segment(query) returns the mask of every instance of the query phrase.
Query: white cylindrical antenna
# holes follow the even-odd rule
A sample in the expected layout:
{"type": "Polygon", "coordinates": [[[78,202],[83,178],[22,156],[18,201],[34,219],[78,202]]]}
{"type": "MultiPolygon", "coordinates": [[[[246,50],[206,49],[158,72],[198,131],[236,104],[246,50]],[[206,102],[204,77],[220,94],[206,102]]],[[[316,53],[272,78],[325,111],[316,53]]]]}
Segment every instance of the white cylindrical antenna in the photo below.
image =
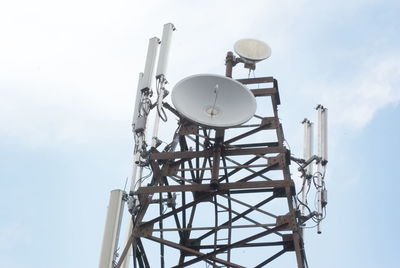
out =
{"type": "Polygon", "coordinates": [[[110,195],[110,199],[107,213],[102,245],[101,253],[100,258],[99,268],[113,268],[116,260],[117,254],[117,248],[123,211],[124,201],[123,203],[124,195],[124,191],[120,190],[113,190],[110,195]]]}
{"type": "MultiPolygon", "coordinates": [[[[310,159],[312,157],[313,153],[313,128],[314,124],[306,118],[303,122],[304,126],[304,140],[303,159],[306,161],[310,159]]],[[[313,162],[312,162],[306,167],[307,175],[311,175],[313,171],[313,162]]]]}
{"type": "MultiPolygon", "coordinates": [[[[159,115],[157,110],[157,112],[154,121],[153,133],[152,138],[151,147],[155,148],[157,147],[158,139],[158,132],[160,120],[160,116],[159,115]]],[[[158,107],[157,108],[158,110],[158,107]]]]}
{"type": "MultiPolygon", "coordinates": [[[[309,149],[310,157],[312,157],[314,152],[313,150],[314,144],[314,124],[311,122],[310,121],[309,128],[309,149]]],[[[307,166],[307,171],[309,175],[312,175],[313,173],[314,161],[307,166]]]]}
{"type": "MultiPolygon", "coordinates": [[[[304,119],[303,123],[304,127],[304,143],[303,158],[306,162],[307,161],[312,157],[313,151],[313,123],[311,123],[308,119],[304,119]]],[[[302,200],[303,205],[301,207],[301,215],[305,217],[305,206],[307,203],[307,194],[308,190],[307,177],[311,175],[312,175],[313,169],[313,161],[312,161],[305,167],[306,171],[306,173],[303,179],[302,200]]]]}
{"type": "Polygon", "coordinates": [[[158,95],[156,108],[157,112],[155,117],[153,130],[152,141],[151,146],[155,148],[159,142],[158,138],[158,134],[160,119],[160,113],[162,109],[162,102],[165,96],[164,92],[166,91],[164,87],[167,82],[166,78],[166,74],[169,55],[170,46],[172,37],[172,34],[175,29],[174,25],[171,23],[164,24],[160,52],[156,74],[156,78],[159,82],[159,87],[157,90],[158,95]]]}
{"type": "Polygon", "coordinates": [[[326,108],[324,108],[322,114],[322,155],[321,154],[323,165],[324,165],[327,163],[328,159],[328,109],[326,108]]]}
{"type": "MultiPolygon", "coordinates": [[[[139,137],[135,140],[135,144],[133,158],[134,158],[132,170],[131,182],[130,189],[130,193],[134,192],[137,186],[137,182],[140,177],[137,172],[141,159],[140,160],[140,155],[143,149],[143,145],[145,137],[144,133],[141,134],[143,135],[139,135],[139,137]]],[[[132,209],[132,207],[129,207],[129,209],[132,209]]]]}
{"type": "Polygon", "coordinates": [[[154,68],[157,55],[157,52],[160,40],[156,37],[154,37],[149,40],[148,50],[147,53],[145,66],[144,73],[142,80],[142,83],[140,89],[142,90],[147,89],[151,89],[151,86],[154,73],[154,68]]]}
{"type": "MultiPolygon", "coordinates": [[[[324,109],[322,105],[318,105],[316,109],[317,109],[318,117],[318,157],[320,158],[318,162],[317,169],[317,205],[316,203],[317,209],[317,217],[319,220],[322,218],[322,205],[321,201],[322,197],[322,152],[323,151],[322,144],[323,144],[322,137],[323,130],[322,123],[322,115],[323,109],[324,109]]],[[[320,221],[319,221],[317,225],[317,233],[321,233],[321,228],[320,221]]]]}
{"type": "Polygon", "coordinates": [[[172,33],[175,29],[174,25],[172,23],[168,23],[164,25],[163,30],[161,42],[160,52],[158,62],[156,74],[156,78],[158,78],[161,76],[166,76],[166,72],[168,63],[170,46],[171,43],[172,33]]]}
{"type": "Polygon", "coordinates": [[[327,123],[328,117],[328,109],[323,107],[322,105],[318,105],[316,109],[317,109],[318,113],[318,155],[321,159],[323,165],[325,165],[328,159],[328,133],[327,135],[328,127],[328,121],[327,123]]]}
{"type": "Polygon", "coordinates": [[[137,118],[138,118],[139,112],[142,93],[140,88],[142,83],[143,75],[145,75],[141,72],[142,73],[139,73],[138,83],[138,87],[137,89],[135,103],[133,115],[132,124],[133,131],[135,130],[135,126],[137,118]]]}
{"type": "Polygon", "coordinates": [[[323,130],[322,123],[322,116],[323,106],[319,105],[318,105],[316,109],[317,109],[318,117],[318,132],[317,130],[318,136],[318,157],[322,158],[322,150],[323,152],[322,145],[322,128],[323,130]]]}
{"type": "MultiPolygon", "coordinates": [[[[325,166],[327,162],[327,109],[322,106],[323,105],[318,105],[316,109],[317,109],[318,113],[318,156],[320,159],[318,163],[317,178],[317,211],[319,220],[320,220],[322,220],[322,213],[324,198],[323,194],[324,190],[323,186],[324,182],[324,174],[325,166]]],[[[317,226],[317,233],[321,233],[320,221],[319,221],[317,226]]]]}

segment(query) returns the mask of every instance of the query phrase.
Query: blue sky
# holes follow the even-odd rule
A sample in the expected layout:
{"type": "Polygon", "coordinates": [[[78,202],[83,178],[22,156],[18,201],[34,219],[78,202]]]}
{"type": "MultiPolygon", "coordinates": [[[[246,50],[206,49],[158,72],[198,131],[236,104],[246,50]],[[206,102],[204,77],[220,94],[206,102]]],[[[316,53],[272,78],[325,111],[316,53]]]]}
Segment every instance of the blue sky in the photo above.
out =
{"type": "MultiPolygon", "coordinates": [[[[0,3],[0,267],[61,267],[97,267],[106,210],[110,190],[124,187],[126,177],[130,176],[132,153],[131,117],[138,74],[143,69],[148,39],[155,35],[161,37],[162,25],[172,21],[178,29],[174,34],[168,74],[171,86],[186,76],[199,73],[224,74],[224,54],[232,48],[235,41],[247,36],[266,41],[272,47],[272,57],[257,66],[256,76],[274,76],[279,80],[281,99],[280,115],[287,139],[294,153],[300,155],[302,148],[302,127],[300,123],[305,117],[315,120],[314,106],[320,102],[329,108],[329,131],[330,141],[327,186],[329,193],[328,215],[323,224],[323,235],[317,235],[313,229],[307,232],[305,241],[310,267],[399,267],[396,246],[400,236],[396,231],[396,224],[400,219],[396,192],[400,186],[396,160],[400,145],[399,139],[400,91],[400,21],[398,17],[400,6],[399,1],[309,1],[186,1],[95,1],[87,0],[58,2],[45,0],[33,1],[18,0],[0,3]]],[[[234,73],[235,78],[246,76],[247,72],[238,68],[234,73]]]]}

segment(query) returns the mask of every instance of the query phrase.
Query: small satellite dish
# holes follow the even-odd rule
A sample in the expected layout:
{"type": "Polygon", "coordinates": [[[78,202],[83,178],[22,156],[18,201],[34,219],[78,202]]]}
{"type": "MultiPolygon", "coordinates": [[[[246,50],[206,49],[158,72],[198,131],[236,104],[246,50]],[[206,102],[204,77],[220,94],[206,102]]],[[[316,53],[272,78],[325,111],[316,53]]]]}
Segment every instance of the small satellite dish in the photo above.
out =
{"type": "Polygon", "coordinates": [[[261,41],[254,39],[241,39],[234,44],[234,49],[237,54],[243,59],[246,61],[254,62],[258,62],[266,59],[270,57],[271,55],[271,48],[265,43],[261,41]]]}
{"type": "Polygon", "coordinates": [[[184,117],[200,125],[211,128],[228,128],[242,124],[249,120],[255,114],[256,108],[256,100],[252,93],[242,84],[230,78],[223,76],[211,74],[200,74],[187,77],[177,83],[173,88],[171,96],[173,104],[178,112],[184,117]]]}

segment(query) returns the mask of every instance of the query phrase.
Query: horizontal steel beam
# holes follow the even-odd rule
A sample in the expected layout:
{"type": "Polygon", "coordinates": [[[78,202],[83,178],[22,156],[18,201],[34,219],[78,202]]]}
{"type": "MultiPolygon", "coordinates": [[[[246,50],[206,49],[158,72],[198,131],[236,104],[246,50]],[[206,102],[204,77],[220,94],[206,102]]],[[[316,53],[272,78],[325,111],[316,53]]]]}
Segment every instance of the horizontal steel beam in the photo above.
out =
{"type": "Polygon", "coordinates": [[[150,194],[164,192],[185,192],[189,191],[194,192],[209,192],[222,191],[234,189],[247,189],[270,188],[282,188],[295,186],[294,185],[293,181],[287,180],[273,180],[269,181],[242,182],[226,183],[221,183],[217,186],[208,184],[202,184],[182,185],[160,186],[156,186],[140,187],[134,194],[150,194]]]}
{"type": "MultiPolygon", "coordinates": [[[[173,242],[156,237],[152,236],[148,236],[150,237],[146,237],[147,239],[166,245],[171,247],[185,252],[195,256],[200,257],[203,259],[208,259],[222,264],[228,267],[239,268],[245,268],[245,267],[220,259],[214,256],[206,256],[207,254],[198,251],[173,242]]],[[[180,267],[180,265],[176,266],[174,267],[180,267]]]]}
{"type": "MultiPolygon", "coordinates": [[[[278,241],[274,242],[265,242],[251,243],[247,243],[237,247],[235,248],[252,247],[256,247],[275,246],[283,246],[288,243],[284,241],[278,241]]],[[[229,246],[230,245],[224,244],[221,244],[217,245],[205,245],[195,246],[191,246],[191,248],[198,249],[211,249],[229,246]]]]}
{"type": "Polygon", "coordinates": [[[191,260],[183,263],[178,266],[174,266],[173,268],[184,267],[195,263],[201,261],[205,259],[209,259],[216,256],[216,255],[229,249],[236,248],[242,246],[242,245],[252,241],[268,235],[276,231],[278,231],[286,228],[288,224],[282,224],[271,229],[251,236],[226,246],[220,248],[208,253],[191,260]]]}
{"type": "Polygon", "coordinates": [[[271,223],[267,224],[258,224],[246,225],[226,226],[222,226],[214,227],[216,226],[204,227],[200,227],[180,228],[168,228],[158,229],[154,229],[151,231],[157,232],[164,231],[162,232],[173,231],[202,231],[207,230],[205,231],[212,230],[232,229],[252,228],[256,228],[271,227],[276,226],[276,223],[271,223]]]}
{"type": "MultiPolygon", "coordinates": [[[[182,159],[186,159],[202,157],[213,157],[213,150],[211,149],[201,151],[195,152],[196,151],[174,152],[151,153],[149,157],[150,160],[163,160],[182,159]]],[[[267,148],[260,148],[238,149],[229,149],[223,148],[221,152],[221,156],[249,155],[262,155],[276,153],[282,153],[287,150],[282,147],[269,147],[267,148]]]]}
{"type": "Polygon", "coordinates": [[[277,90],[274,86],[273,88],[265,88],[255,89],[251,89],[251,91],[255,97],[269,96],[273,96],[273,95],[277,94],[277,90]]]}
{"type": "Polygon", "coordinates": [[[252,84],[269,83],[273,83],[275,79],[272,77],[257,77],[259,78],[255,78],[239,79],[235,80],[243,84],[252,84]]]}

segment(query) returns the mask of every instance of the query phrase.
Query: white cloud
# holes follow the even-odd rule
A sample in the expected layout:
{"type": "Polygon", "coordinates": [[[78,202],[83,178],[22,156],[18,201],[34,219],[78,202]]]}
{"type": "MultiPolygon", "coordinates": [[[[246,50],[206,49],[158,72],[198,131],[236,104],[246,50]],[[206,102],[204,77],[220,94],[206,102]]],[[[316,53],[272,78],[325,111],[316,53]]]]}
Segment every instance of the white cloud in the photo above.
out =
{"type": "MultiPolygon", "coordinates": [[[[399,103],[400,99],[400,54],[386,55],[378,59],[370,60],[366,61],[365,67],[350,81],[333,85],[328,85],[320,86],[323,90],[321,101],[331,110],[330,117],[334,120],[332,124],[342,124],[346,126],[351,126],[356,128],[360,128],[367,124],[376,114],[380,110],[384,108],[388,105],[394,105],[399,103]]],[[[312,91],[318,92],[318,87],[312,91]]]]}
{"type": "MultiPolygon", "coordinates": [[[[223,61],[226,53],[237,39],[244,37],[254,37],[271,42],[273,53],[269,66],[280,67],[278,62],[297,53],[297,44],[303,33],[309,31],[308,39],[316,27],[306,19],[302,21],[301,34],[295,34],[300,19],[319,12],[310,6],[310,1],[235,1],[205,1],[193,3],[178,1],[158,1],[147,3],[140,1],[90,1],[71,1],[63,3],[42,0],[34,3],[27,1],[13,1],[1,4],[0,17],[0,136],[12,137],[29,144],[41,144],[59,142],[83,142],[95,139],[103,139],[108,136],[127,134],[129,127],[137,75],[143,69],[148,38],[161,35],[162,23],[173,22],[178,28],[173,39],[169,75],[170,86],[185,76],[202,72],[224,73],[223,61]]],[[[381,60],[371,70],[367,69],[345,87],[338,85],[325,92],[326,106],[339,111],[338,122],[362,126],[382,107],[398,99],[398,92],[393,84],[397,66],[395,61],[381,60]],[[358,116],[359,110],[363,110],[363,119],[358,116]]],[[[265,74],[262,66],[256,74],[265,74]]],[[[362,4],[353,1],[352,8],[362,4]]],[[[290,66],[284,66],[287,72],[291,72],[290,66]]],[[[325,5],[316,6],[330,11],[325,5]]]]}
{"type": "MultiPolygon", "coordinates": [[[[216,7],[213,1],[188,5],[179,1],[148,4],[126,1],[118,1],[111,4],[106,1],[74,1],[66,3],[58,3],[42,0],[33,4],[25,1],[13,2],[3,5],[0,16],[0,66],[0,135],[14,138],[29,144],[45,144],[71,142],[84,142],[88,140],[101,139],[109,135],[129,131],[129,126],[137,75],[143,69],[148,39],[155,35],[161,37],[162,24],[170,21],[175,23],[178,30],[174,36],[169,75],[170,85],[190,74],[201,72],[224,72],[223,60],[226,52],[237,38],[253,32],[258,17],[240,13],[246,8],[251,8],[241,1],[228,2],[231,6],[228,10],[226,2],[219,2],[216,7]],[[237,17],[246,19],[233,19],[237,17]]],[[[268,4],[257,0],[253,5],[259,7],[253,11],[261,16],[263,8],[268,4]]],[[[269,19],[275,18],[269,8],[269,19]]]]}

